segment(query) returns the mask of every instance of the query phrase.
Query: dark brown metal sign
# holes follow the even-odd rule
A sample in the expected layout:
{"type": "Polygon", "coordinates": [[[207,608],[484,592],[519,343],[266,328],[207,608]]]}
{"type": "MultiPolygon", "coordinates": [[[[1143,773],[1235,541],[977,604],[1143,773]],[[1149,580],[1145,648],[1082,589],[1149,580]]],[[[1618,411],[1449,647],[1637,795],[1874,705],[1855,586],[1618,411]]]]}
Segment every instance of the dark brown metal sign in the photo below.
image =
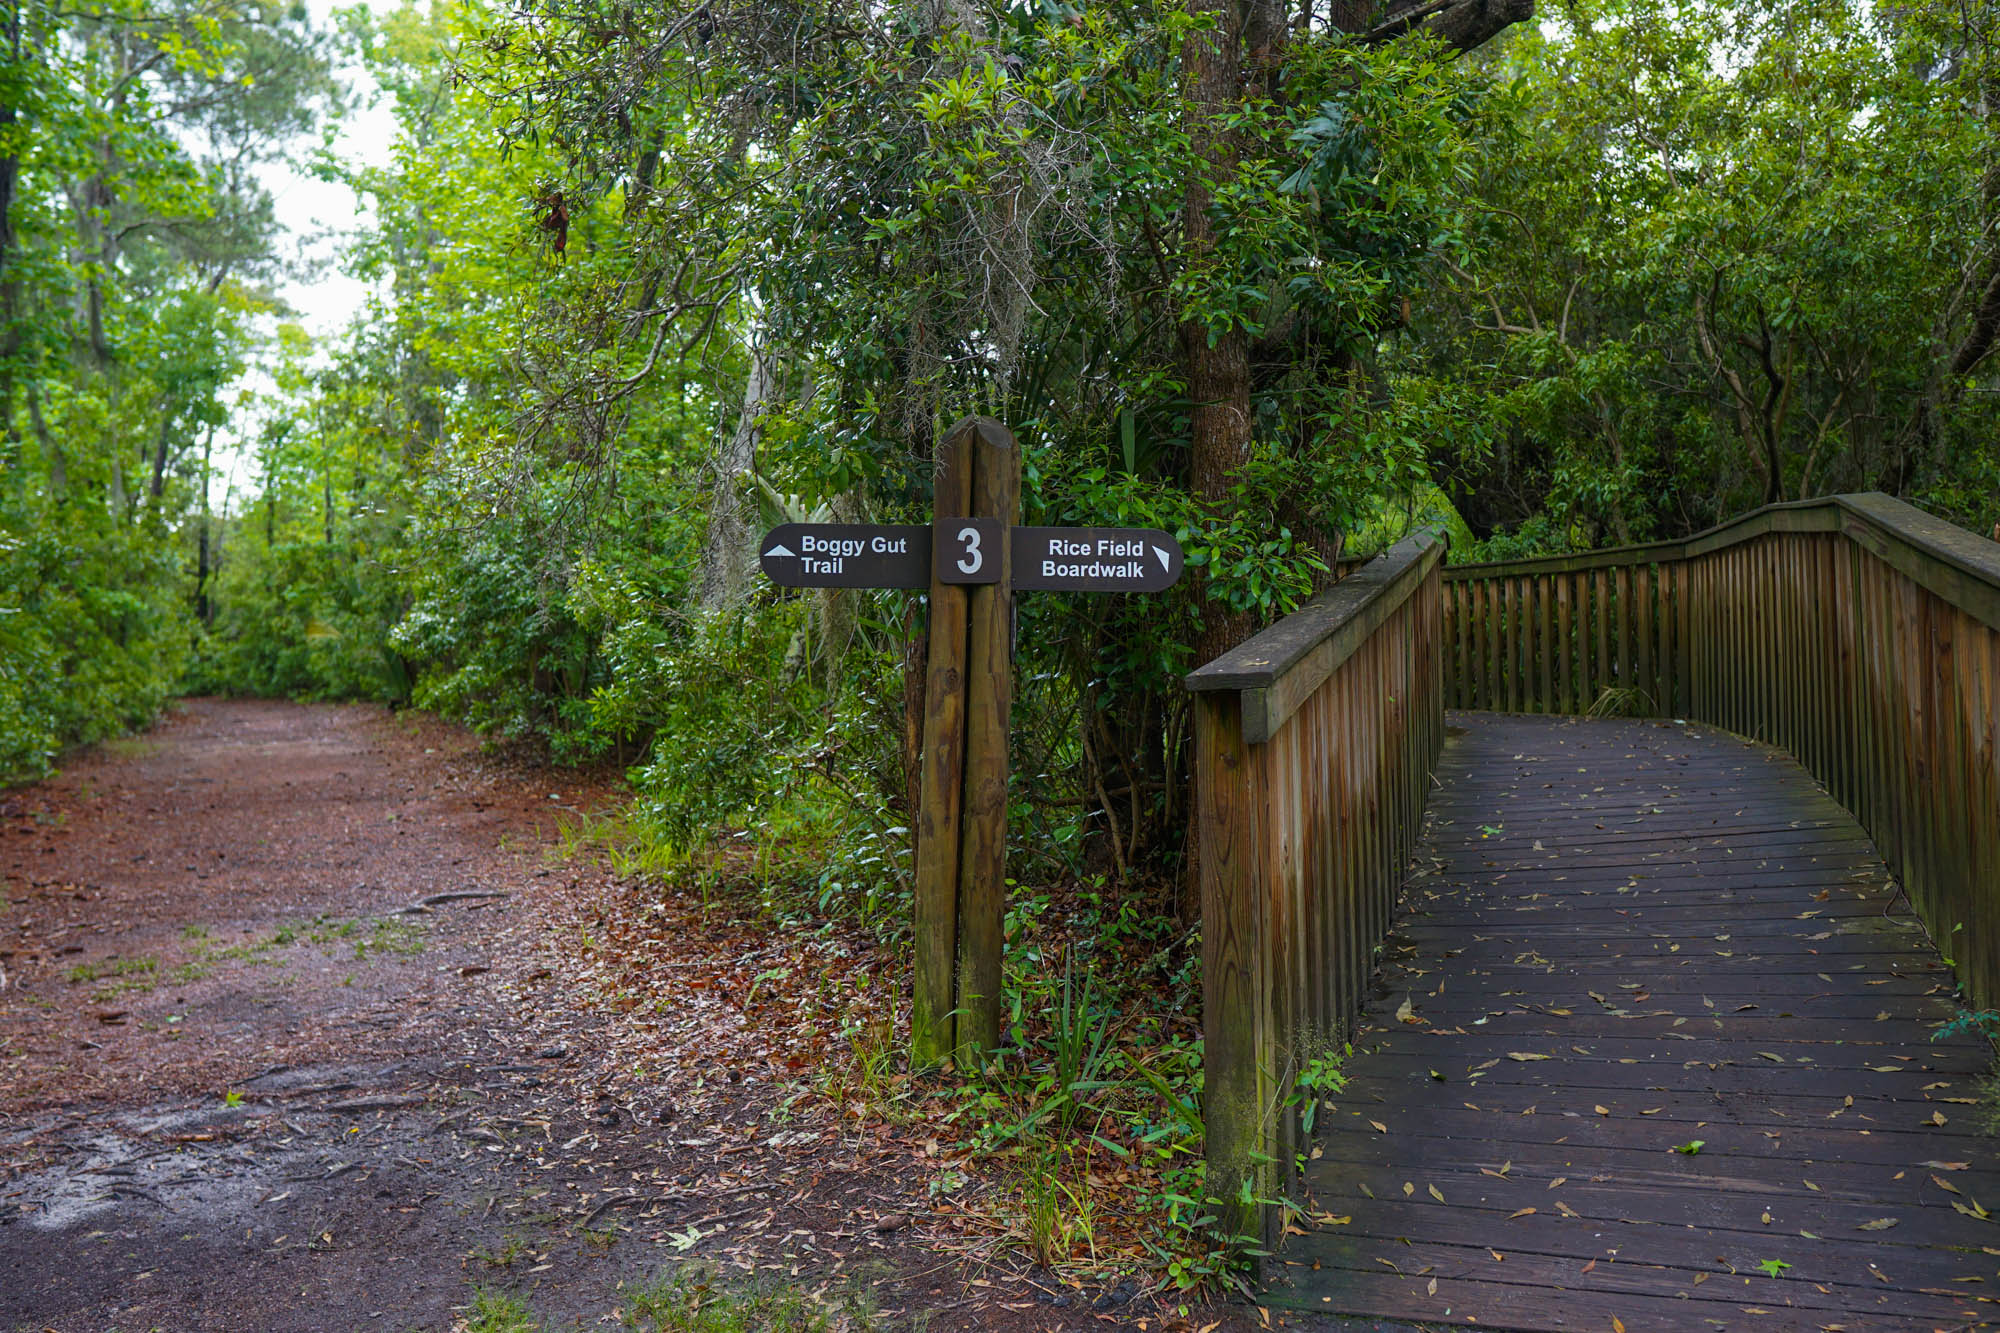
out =
{"type": "Polygon", "coordinates": [[[1176,584],[1184,570],[1184,555],[1176,540],[1164,531],[1149,529],[1019,526],[1012,529],[1011,574],[1015,589],[1108,592],[1159,592],[1176,584]]]}
{"type": "Polygon", "coordinates": [[[929,588],[931,581],[931,530],[929,525],[787,524],[768,531],[760,545],[760,566],[768,578],[783,587],[929,588]]]}
{"type": "Polygon", "coordinates": [[[789,524],[772,529],[760,545],[760,566],[771,581],[785,587],[929,588],[934,574],[942,584],[990,584],[1000,581],[1002,547],[1010,544],[1011,583],[1015,589],[1105,592],[1159,592],[1177,583],[1184,571],[1184,554],[1174,538],[1161,530],[1081,527],[1006,527],[998,518],[970,517],[946,520],[935,525],[789,524]]]}

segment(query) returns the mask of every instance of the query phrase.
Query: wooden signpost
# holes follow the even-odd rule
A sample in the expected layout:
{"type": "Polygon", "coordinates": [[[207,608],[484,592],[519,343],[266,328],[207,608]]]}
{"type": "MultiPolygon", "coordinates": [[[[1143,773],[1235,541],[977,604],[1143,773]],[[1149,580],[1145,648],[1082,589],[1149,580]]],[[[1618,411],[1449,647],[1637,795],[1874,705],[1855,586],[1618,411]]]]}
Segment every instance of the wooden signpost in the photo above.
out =
{"type": "Polygon", "coordinates": [[[1152,529],[1018,527],[1022,460],[1012,433],[991,418],[973,417],[952,426],[936,450],[933,525],[789,524],[771,530],[760,543],[760,566],[780,586],[928,588],[930,609],[916,856],[914,931],[916,953],[911,1028],[912,1064],[980,1063],[1000,1038],[1013,603],[1015,589],[1156,593],[1178,582],[1185,566],[1182,551],[1171,535],[1152,529]]]}

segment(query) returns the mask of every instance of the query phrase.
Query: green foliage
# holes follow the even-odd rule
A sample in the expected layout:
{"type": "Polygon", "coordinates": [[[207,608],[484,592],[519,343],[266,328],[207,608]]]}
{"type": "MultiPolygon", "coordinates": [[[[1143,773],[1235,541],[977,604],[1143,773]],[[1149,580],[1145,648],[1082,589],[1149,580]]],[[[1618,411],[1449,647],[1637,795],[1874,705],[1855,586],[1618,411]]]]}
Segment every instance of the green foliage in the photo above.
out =
{"type": "MultiPolygon", "coordinates": [[[[857,1333],[878,1326],[871,1303],[853,1291],[830,1296],[772,1283],[731,1284],[706,1267],[696,1266],[680,1272],[667,1272],[626,1291],[617,1314],[618,1327],[640,1333],[857,1333]]],[[[527,1302],[506,1292],[478,1291],[464,1323],[468,1333],[544,1333],[554,1327],[538,1319],[527,1302]]]]}
{"type": "Polygon", "coordinates": [[[70,509],[46,512],[28,523],[0,497],[0,518],[19,524],[21,536],[10,539],[0,530],[0,783],[43,775],[63,745],[102,739],[150,721],[170,693],[178,675],[186,624],[184,609],[173,595],[175,563],[171,552],[159,549],[149,533],[126,531],[70,509]]]}
{"type": "Polygon", "coordinates": [[[1435,473],[1481,539],[1514,531],[1513,547],[1554,551],[1686,534],[1760,503],[1847,490],[1886,489],[1985,531],[2000,517],[1991,324],[1978,312],[2000,256],[1996,235],[1993,28],[1986,6],[1825,4],[1785,0],[1683,4],[1649,0],[1580,0],[1512,39],[1496,66],[1509,135],[1482,164],[1479,256],[1425,302],[1408,349],[1411,363],[1456,380],[1494,427],[1494,448],[1481,454],[1433,450],[1435,473]]]}
{"type": "Polygon", "coordinates": [[[245,370],[276,265],[271,201],[255,173],[316,119],[330,91],[321,42],[302,9],[110,2],[73,11],[27,2],[10,10],[9,39],[0,59],[0,367],[0,784],[45,772],[60,748],[148,722],[177,682],[191,629],[188,563],[209,529],[209,469],[215,436],[230,420],[229,386],[245,370]]]}

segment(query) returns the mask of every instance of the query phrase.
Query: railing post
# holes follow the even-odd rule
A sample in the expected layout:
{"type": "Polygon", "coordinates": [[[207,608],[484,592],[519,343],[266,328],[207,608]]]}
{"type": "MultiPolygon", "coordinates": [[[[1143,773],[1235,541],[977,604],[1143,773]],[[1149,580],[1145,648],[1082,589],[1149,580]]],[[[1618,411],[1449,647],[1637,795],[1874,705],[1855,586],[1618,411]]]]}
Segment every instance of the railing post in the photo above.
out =
{"type": "Polygon", "coordinates": [[[1199,864],[1202,923],[1205,1150],[1208,1192],[1220,1202],[1220,1225],[1225,1235],[1264,1237],[1256,1199],[1266,1197],[1268,1150],[1269,984],[1264,972],[1263,892],[1258,821],[1263,783],[1259,757],[1244,738],[1240,696],[1231,690],[1194,695],[1199,864]]]}

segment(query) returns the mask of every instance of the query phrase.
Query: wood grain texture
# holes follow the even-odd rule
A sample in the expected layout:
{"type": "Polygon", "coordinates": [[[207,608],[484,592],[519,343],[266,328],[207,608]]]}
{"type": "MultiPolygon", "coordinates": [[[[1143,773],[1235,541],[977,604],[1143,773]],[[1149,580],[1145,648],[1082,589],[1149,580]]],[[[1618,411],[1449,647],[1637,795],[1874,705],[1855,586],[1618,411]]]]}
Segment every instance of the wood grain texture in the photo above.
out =
{"type": "MultiPolygon", "coordinates": [[[[917,1067],[933,1066],[948,1057],[955,1045],[953,1020],[957,942],[957,885],[960,865],[965,733],[964,698],[969,597],[967,587],[939,582],[934,575],[929,597],[929,636],[913,909],[914,956],[910,1056],[917,1067]]],[[[970,419],[952,428],[938,445],[934,483],[934,512],[938,519],[967,515],[972,499],[972,445],[977,426],[970,419]]]]}
{"type": "MultiPolygon", "coordinates": [[[[1972,1214],[2000,1199],[2000,1163],[1968,1104],[1992,1057],[1974,1038],[1930,1042],[1930,1025],[1950,1012],[1951,977],[1857,825],[1789,755],[1696,725],[1454,714],[1429,814],[1341,1091],[1327,1102],[1304,1180],[1309,1222],[1268,1269],[1267,1306],[1505,1329],[1723,1330],[1920,1329],[1982,1325],[2000,1315],[1992,1246],[1997,1223],[1972,1214]],[[1848,867],[1820,882],[1793,883],[1774,857],[1814,857],[1848,867]],[[1742,859],[1736,882],[1756,895],[1724,898],[1711,864],[1742,859]]],[[[1959,722],[1968,750],[1988,716],[1959,722]]]]}
{"type": "Polygon", "coordinates": [[[1019,513],[1022,459],[1013,435],[995,421],[979,419],[970,434],[971,509],[976,516],[1002,519],[1000,538],[990,557],[1004,574],[1001,582],[972,586],[968,596],[962,832],[958,874],[955,1048],[960,1065],[981,1064],[998,1045],[1001,1031],[1009,764],[1009,734],[1012,692],[1013,591],[1003,572],[1011,569],[1010,535],[1019,513]]]}

